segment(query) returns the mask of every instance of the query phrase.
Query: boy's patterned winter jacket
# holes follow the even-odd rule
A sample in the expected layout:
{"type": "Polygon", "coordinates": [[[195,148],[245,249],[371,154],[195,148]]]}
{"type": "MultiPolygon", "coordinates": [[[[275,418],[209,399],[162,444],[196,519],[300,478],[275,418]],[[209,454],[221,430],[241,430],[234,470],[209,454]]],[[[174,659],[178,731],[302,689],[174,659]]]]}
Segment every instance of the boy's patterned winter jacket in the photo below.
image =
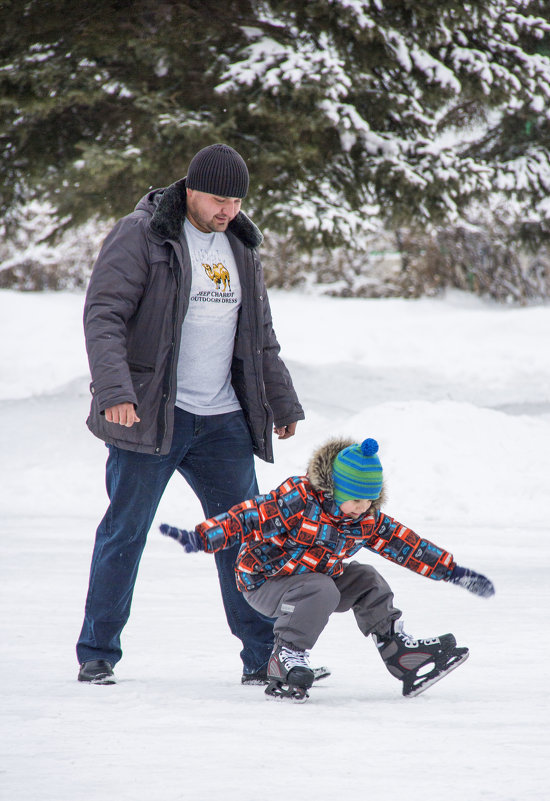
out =
{"type": "Polygon", "coordinates": [[[448,580],[455,565],[452,555],[380,511],[383,495],[371,507],[366,514],[355,520],[342,516],[332,497],[332,462],[338,452],[353,442],[349,440],[331,440],[319,449],[310,460],[307,477],[291,477],[270,493],[258,496],[233,507],[226,513],[201,523],[195,529],[203,540],[205,551],[214,552],[241,542],[235,566],[238,587],[242,591],[253,591],[270,578],[313,571],[338,576],[343,570],[342,562],[355,554],[364,547],[419,574],[438,580],[448,580]]]}

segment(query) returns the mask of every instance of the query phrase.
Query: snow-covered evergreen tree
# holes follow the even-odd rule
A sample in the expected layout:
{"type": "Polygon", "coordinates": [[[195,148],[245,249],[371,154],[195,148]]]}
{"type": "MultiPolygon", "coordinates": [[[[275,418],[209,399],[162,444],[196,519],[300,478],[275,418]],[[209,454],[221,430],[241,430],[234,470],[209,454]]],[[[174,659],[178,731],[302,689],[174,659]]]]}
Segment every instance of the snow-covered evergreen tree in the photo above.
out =
{"type": "Polygon", "coordinates": [[[536,3],[494,1],[484,2],[414,2],[386,0],[321,0],[305,3],[275,0],[258,4],[257,25],[247,31],[249,42],[239,62],[229,64],[217,91],[230,100],[237,125],[264,155],[263,186],[268,190],[258,201],[270,224],[287,225],[289,211],[311,231],[342,232],[345,236],[365,229],[373,210],[394,224],[415,220],[417,225],[456,220],[471,201],[483,199],[498,188],[507,199],[522,200],[528,208],[547,196],[550,185],[550,166],[547,143],[535,137],[516,138],[510,148],[510,130],[522,116],[530,121],[531,131],[547,130],[550,107],[550,60],[532,47],[548,30],[548,22],[533,13],[536,3]]]}
{"type": "Polygon", "coordinates": [[[222,7],[211,0],[115,2],[111,0],[51,1],[28,0],[24,5],[6,0],[2,5],[4,31],[0,36],[0,111],[2,211],[9,214],[21,198],[38,196],[53,204],[65,220],[81,222],[96,214],[111,216],[126,213],[144,190],[178,179],[198,146],[225,140],[244,153],[253,178],[247,208],[265,230],[282,233],[310,247],[351,241],[360,246],[374,225],[427,227],[459,222],[472,205],[510,204],[530,236],[550,235],[550,122],[549,8],[543,0],[481,0],[474,2],[395,0],[228,0],[222,7]]]}

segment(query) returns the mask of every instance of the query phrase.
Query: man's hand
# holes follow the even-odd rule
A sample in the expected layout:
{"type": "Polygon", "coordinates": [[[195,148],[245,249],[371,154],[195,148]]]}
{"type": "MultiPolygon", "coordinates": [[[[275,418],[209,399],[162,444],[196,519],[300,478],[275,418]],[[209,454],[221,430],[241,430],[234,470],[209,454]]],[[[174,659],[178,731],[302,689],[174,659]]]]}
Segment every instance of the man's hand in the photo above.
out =
{"type": "Polygon", "coordinates": [[[279,439],[286,439],[294,436],[296,430],[297,422],[293,422],[285,426],[280,427],[274,426],[274,433],[277,434],[279,439]]]}
{"type": "Polygon", "coordinates": [[[128,402],[119,404],[118,404],[105,410],[105,417],[108,422],[130,427],[135,423],[139,423],[140,419],[137,415],[133,404],[128,402]]]}

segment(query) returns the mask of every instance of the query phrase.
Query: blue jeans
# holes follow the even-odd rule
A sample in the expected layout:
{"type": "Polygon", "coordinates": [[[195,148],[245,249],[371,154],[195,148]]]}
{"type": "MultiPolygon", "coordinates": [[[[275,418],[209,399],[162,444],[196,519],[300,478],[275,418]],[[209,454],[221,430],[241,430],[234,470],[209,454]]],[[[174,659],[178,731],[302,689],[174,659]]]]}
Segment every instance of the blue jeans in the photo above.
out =
{"type": "MultiPolygon", "coordinates": [[[[110,504],[97,530],[83,625],[77,646],[78,663],[102,658],[114,666],[122,656],[120,635],[129,617],[134,587],[146,538],[165,488],[176,470],[183,475],[201,503],[206,518],[221,514],[234,505],[258,494],[250,434],[241,411],[212,416],[196,416],[176,407],[173,440],[169,454],[161,456],[133,452],[110,445],[106,469],[106,481],[110,504]]],[[[239,545],[215,554],[222,597],[230,630],[243,644],[241,655],[245,674],[254,672],[267,663],[273,644],[273,622],[252,609],[237,588],[233,568],[239,545]]]]}

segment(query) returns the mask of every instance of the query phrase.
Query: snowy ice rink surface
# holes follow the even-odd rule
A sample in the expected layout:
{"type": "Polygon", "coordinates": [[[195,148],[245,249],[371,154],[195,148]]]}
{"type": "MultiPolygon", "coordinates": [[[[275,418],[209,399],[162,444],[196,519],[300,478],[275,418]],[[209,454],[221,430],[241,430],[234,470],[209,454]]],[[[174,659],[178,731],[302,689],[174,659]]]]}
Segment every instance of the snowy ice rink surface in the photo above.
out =
{"type": "Polygon", "coordinates": [[[367,801],[547,801],[549,739],[550,403],[550,307],[508,310],[455,292],[436,300],[339,300],[298,293],[271,292],[276,331],[307,415],[294,439],[276,444],[276,464],[257,463],[261,491],[267,491],[290,474],[304,471],[311,449],[336,433],[378,439],[390,497],[385,511],[454,553],[459,563],[488,574],[498,589],[493,600],[479,599],[458,588],[426,580],[365,551],[360,559],[372,562],[391,582],[408,631],[421,637],[452,631],[472,652],[465,665],[417,699],[402,699],[399,684],[385,671],[371,640],[362,639],[350,614],[334,616],[312,653],[311,663],[330,665],[333,676],[313,689],[306,705],[267,701],[260,687],[241,687],[239,649],[224,620],[212,557],[188,555],[156,532],[160,521],[189,526],[203,519],[197,501],[178,476],[167,489],[144,556],[114,687],[77,684],[74,644],[80,628],[94,531],[106,505],[103,474],[106,448],[86,430],[89,379],[81,329],[82,294],[23,294],[3,290],[0,295],[0,468],[1,734],[0,797],[9,801],[180,801],[278,801],[282,799],[367,801]]]}

